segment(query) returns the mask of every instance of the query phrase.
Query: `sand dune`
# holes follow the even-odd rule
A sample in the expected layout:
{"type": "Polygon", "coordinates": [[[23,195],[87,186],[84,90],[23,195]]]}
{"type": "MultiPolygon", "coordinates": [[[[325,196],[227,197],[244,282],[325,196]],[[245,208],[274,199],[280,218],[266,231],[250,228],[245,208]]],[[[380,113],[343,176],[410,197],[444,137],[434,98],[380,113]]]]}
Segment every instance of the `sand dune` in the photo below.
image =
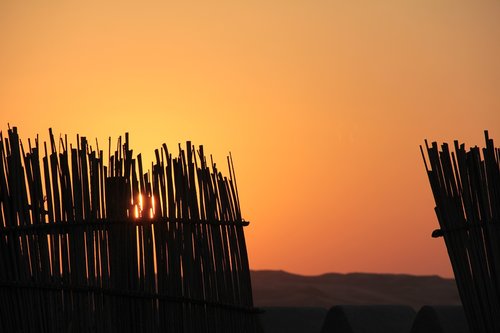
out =
{"type": "Polygon", "coordinates": [[[360,273],[344,274],[329,273],[317,276],[304,276],[293,274],[283,271],[263,271],[251,271],[254,300],[256,306],[303,306],[328,308],[334,305],[357,305],[395,304],[408,305],[417,310],[424,305],[451,305],[460,304],[457,288],[453,279],[445,279],[438,276],[422,276],[360,273]]]}

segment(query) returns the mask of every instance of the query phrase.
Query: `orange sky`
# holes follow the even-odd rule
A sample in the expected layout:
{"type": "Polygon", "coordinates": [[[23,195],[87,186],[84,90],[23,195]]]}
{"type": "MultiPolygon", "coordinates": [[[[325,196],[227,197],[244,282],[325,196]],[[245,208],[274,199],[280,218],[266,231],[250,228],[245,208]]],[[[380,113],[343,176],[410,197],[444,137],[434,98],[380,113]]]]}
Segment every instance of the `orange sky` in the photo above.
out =
{"type": "Polygon", "coordinates": [[[0,1],[0,128],[6,131],[7,123],[18,126],[24,139],[53,127],[56,133],[82,134],[106,144],[108,139],[129,130],[133,147],[149,159],[163,141],[172,146],[189,139],[206,147],[222,165],[229,150],[234,156],[243,215],[251,224],[246,233],[252,269],[281,269],[304,274],[351,271],[452,275],[443,242],[429,237],[438,224],[433,212],[434,205],[418,147],[425,139],[450,141],[457,138],[469,144],[483,144],[483,130],[487,128],[500,146],[500,2],[459,0],[259,1],[224,1],[175,5],[157,1],[51,1],[49,5],[34,1],[0,1]]]}

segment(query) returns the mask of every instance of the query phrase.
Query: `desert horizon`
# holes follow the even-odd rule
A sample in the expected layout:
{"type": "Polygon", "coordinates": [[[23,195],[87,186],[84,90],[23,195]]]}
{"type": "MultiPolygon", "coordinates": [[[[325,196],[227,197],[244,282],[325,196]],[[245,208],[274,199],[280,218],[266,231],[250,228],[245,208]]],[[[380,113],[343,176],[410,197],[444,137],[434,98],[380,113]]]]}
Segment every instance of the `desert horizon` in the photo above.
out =
{"type": "Polygon", "coordinates": [[[278,270],[251,270],[252,284],[255,306],[260,307],[264,306],[315,307],[321,307],[327,309],[335,305],[380,305],[385,304],[410,306],[417,311],[424,305],[461,305],[456,284],[454,279],[448,279],[437,276],[422,276],[402,274],[350,273],[343,274],[337,273],[328,273],[312,276],[300,275],[278,270]]]}

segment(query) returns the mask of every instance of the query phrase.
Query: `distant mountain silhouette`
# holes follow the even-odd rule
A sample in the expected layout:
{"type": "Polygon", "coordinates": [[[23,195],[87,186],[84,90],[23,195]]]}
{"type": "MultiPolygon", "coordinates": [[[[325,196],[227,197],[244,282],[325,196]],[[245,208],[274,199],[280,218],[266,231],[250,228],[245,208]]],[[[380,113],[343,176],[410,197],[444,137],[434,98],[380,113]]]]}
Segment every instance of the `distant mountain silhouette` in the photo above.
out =
{"type": "Polygon", "coordinates": [[[358,273],[344,274],[330,273],[317,276],[303,276],[280,271],[261,270],[263,271],[251,271],[252,285],[255,306],[295,306],[302,307],[307,306],[328,308],[334,305],[360,305],[393,304],[408,305],[417,310],[424,305],[461,305],[454,279],[442,278],[438,276],[418,276],[398,274],[380,274],[358,273]]]}

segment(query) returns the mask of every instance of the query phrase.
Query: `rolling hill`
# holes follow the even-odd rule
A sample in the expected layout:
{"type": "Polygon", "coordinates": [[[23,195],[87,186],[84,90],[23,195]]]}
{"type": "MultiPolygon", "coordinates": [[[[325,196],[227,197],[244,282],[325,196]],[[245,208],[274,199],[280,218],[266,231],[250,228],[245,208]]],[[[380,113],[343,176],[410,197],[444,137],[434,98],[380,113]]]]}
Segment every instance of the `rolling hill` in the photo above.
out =
{"type": "Polygon", "coordinates": [[[277,306],[304,307],[319,307],[328,308],[334,305],[357,305],[392,304],[409,305],[417,310],[424,305],[456,305],[461,303],[454,280],[442,278],[438,276],[419,276],[395,274],[380,274],[358,273],[343,274],[331,273],[315,276],[303,276],[282,271],[261,270],[251,272],[252,285],[255,305],[259,307],[277,306]]]}

